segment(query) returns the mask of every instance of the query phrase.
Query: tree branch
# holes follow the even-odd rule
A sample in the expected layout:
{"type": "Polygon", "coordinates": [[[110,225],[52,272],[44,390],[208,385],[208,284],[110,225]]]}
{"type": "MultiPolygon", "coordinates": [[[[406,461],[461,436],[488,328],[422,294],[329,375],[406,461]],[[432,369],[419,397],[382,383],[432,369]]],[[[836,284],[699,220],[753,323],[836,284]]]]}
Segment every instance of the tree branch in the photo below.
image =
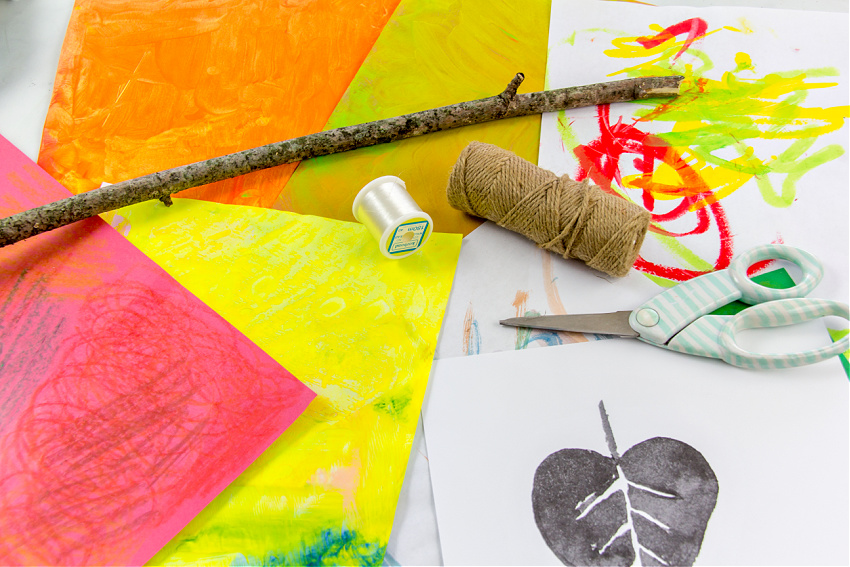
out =
{"type": "Polygon", "coordinates": [[[311,158],[404,139],[429,133],[502,119],[587,106],[653,98],[676,96],[682,76],[638,78],[524,94],[515,94],[525,75],[519,72],[499,95],[371,122],[311,134],[147,175],[96,189],[25,211],[0,220],[0,248],[41,233],[112,210],[148,200],[159,199],[169,205],[171,194],[191,188],[243,175],[250,172],[311,158]]]}

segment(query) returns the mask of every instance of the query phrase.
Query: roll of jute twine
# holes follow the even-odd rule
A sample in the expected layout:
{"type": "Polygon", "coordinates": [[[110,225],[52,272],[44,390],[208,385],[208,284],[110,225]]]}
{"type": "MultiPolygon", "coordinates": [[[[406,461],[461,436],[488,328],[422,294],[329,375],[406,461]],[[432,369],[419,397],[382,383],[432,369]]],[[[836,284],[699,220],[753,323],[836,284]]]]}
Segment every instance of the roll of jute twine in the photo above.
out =
{"type": "Polygon", "coordinates": [[[473,141],[461,153],[451,172],[447,189],[448,201],[455,209],[496,222],[500,226],[526,236],[543,248],[569,259],[578,259],[596,270],[621,278],[627,274],[637,258],[651,219],[650,213],[638,205],[606,192],[586,181],[576,182],[566,175],[560,176],[539,167],[500,147],[473,141]]]}

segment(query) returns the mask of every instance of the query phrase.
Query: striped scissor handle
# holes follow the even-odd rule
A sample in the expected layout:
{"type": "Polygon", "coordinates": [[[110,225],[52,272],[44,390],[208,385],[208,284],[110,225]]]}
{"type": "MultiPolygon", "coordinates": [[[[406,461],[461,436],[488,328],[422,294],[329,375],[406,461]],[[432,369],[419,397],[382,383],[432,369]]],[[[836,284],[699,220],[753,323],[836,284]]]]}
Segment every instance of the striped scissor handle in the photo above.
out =
{"type": "Polygon", "coordinates": [[[784,245],[771,244],[759,246],[749,250],[734,259],[728,268],[689,280],[659,294],[633,311],[628,323],[640,336],[641,340],[663,346],[682,329],[718,308],[738,299],[751,304],[797,297],[803,297],[815,288],[823,277],[823,267],[813,255],[799,249],[784,245]],[[747,274],[748,268],[759,261],[781,259],[795,263],[803,272],[803,281],[790,288],[780,289],[768,288],[752,281],[747,274]]]}
{"type": "Polygon", "coordinates": [[[791,298],[801,298],[806,296],[821,282],[823,275],[823,267],[819,260],[812,255],[800,249],[785,245],[777,244],[769,244],[755,247],[741,254],[731,262],[728,271],[730,276],[741,293],[740,300],[746,303],[754,304],[791,298]],[[784,259],[795,264],[802,270],[803,280],[793,287],[780,289],[765,287],[753,281],[747,274],[748,269],[754,264],[762,260],[784,259]]]}
{"type": "Polygon", "coordinates": [[[797,353],[775,354],[752,353],[743,349],[737,344],[736,335],[740,330],[791,325],[821,317],[838,316],[848,319],[848,305],[840,302],[808,298],[797,298],[766,302],[743,310],[734,316],[724,324],[719,333],[720,358],[733,365],[746,368],[759,369],[787,368],[815,363],[847,351],[850,346],[850,337],[846,336],[840,340],[821,348],[797,353]]]}
{"type": "Polygon", "coordinates": [[[789,246],[773,244],[755,247],[735,258],[727,269],[700,276],[659,294],[631,313],[629,323],[643,341],[683,353],[719,358],[733,365],[748,368],[783,368],[814,363],[848,350],[848,337],[819,349],[789,354],[753,353],[740,348],[736,339],[737,332],[745,329],[784,326],[833,315],[848,319],[848,305],[843,303],[804,297],[817,286],[823,276],[823,268],[819,261],[809,253],[789,246]],[[776,289],[762,286],[750,279],[746,272],[756,262],[781,258],[796,264],[803,272],[802,282],[790,288],[776,289]],[[737,299],[754,305],[733,316],[709,315],[712,311],[737,299]]]}

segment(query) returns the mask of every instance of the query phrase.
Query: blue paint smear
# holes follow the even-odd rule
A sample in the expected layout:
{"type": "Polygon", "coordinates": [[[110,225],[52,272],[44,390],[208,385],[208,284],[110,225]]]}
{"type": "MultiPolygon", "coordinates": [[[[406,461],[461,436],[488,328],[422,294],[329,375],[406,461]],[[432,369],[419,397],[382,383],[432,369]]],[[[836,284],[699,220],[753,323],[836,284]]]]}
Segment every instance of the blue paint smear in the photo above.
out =
{"type": "Polygon", "coordinates": [[[272,554],[267,555],[263,564],[271,566],[284,565],[363,565],[374,566],[381,565],[385,554],[386,546],[366,541],[354,531],[343,528],[339,530],[335,529],[324,529],[313,544],[304,543],[301,551],[283,556],[272,554]]]}

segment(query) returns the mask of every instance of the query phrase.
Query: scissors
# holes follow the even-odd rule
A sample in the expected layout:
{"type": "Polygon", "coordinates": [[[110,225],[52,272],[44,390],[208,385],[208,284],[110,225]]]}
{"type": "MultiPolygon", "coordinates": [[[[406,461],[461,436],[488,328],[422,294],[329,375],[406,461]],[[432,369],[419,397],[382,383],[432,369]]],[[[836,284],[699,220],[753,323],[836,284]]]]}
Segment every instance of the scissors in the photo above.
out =
{"type": "Polygon", "coordinates": [[[848,304],[840,302],[806,297],[820,282],[823,276],[823,267],[819,260],[807,252],[787,245],[772,244],[755,247],[735,258],[726,269],[696,277],[661,293],[632,311],[582,315],[555,315],[513,318],[500,321],[502,325],[561,331],[570,331],[632,337],[662,348],[698,356],[717,358],[738,367],[754,369],[787,368],[815,363],[844,352],[850,347],[847,336],[825,347],[796,353],[780,354],[751,353],[737,344],[736,335],[744,329],[785,326],[832,315],[848,319],[848,304]],[[781,289],[768,288],[752,281],[747,274],[747,269],[758,261],[782,259],[796,264],[802,271],[803,281],[791,288],[781,289]],[[737,299],[752,305],[734,315],[708,315],[715,310],[737,299]]]}

